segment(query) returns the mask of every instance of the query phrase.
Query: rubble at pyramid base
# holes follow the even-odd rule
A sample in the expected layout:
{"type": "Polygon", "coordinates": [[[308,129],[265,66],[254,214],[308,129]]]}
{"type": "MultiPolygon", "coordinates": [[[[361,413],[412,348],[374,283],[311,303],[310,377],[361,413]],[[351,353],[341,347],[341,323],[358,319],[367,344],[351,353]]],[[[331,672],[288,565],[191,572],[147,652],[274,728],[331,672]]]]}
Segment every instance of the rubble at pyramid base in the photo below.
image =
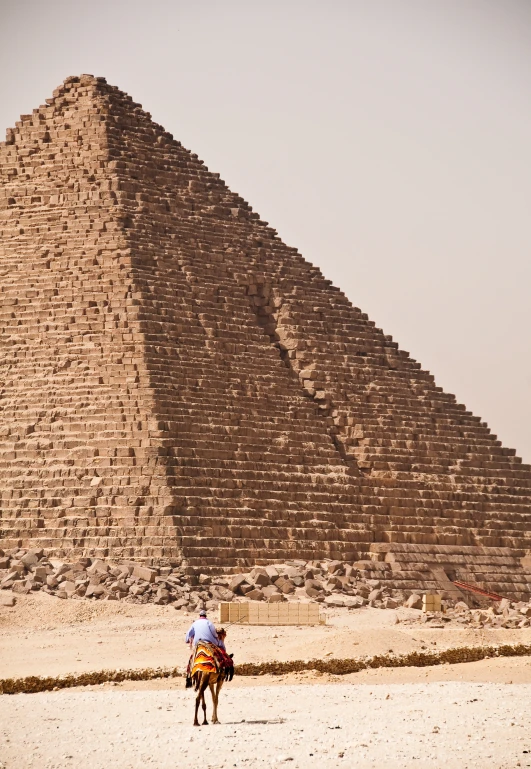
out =
{"type": "MultiPolygon", "coordinates": [[[[459,620],[469,624],[479,621],[493,627],[518,628],[531,627],[531,599],[525,585],[501,585],[508,588],[513,603],[506,598],[494,601],[472,585],[465,591],[444,577],[420,567],[421,573],[400,573],[373,562],[358,562],[350,564],[330,560],[305,562],[298,560],[216,575],[188,573],[183,566],[147,567],[132,561],[116,563],[94,558],[80,558],[76,560],[60,560],[48,556],[41,550],[19,550],[0,557],[0,589],[7,592],[0,594],[0,605],[14,606],[18,596],[39,592],[65,600],[119,601],[136,604],[172,605],[175,609],[192,612],[217,610],[221,602],[318,603],[325,609],[345,608],[351,610],[366,606],[383,609],[396,609],[401,606],[424,610],[435,621],[440,621],[443,612],[446,621],[464,614],[459,620]],[[422,597],[435,594],[442,596],[440,604],[431,611],[429,600],[422,597]],[[475,614],[469,609],[489,608],[488,613],[475,614]],[[518,587],[524,587],[523,593],[518,592],[518,587]]],[[[458,575],[476,583],[473,563],[469,571],[458,575]]]]}

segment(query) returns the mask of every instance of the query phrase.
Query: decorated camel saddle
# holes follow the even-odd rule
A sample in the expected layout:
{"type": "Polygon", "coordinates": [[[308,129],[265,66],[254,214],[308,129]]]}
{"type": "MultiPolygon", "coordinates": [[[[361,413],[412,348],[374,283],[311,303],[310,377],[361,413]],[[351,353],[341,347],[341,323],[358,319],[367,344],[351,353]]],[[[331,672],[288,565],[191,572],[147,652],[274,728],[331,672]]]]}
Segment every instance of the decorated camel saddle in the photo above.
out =
{"type": "Polygon", "coordinates": [[[186,678],[186,688],[192,687],[194,680],[198,674],[207,673],[214,673],[220,675],[224,681],[228,681],[232,680],[234,673],[234,665],[232,657],[223,649],[213,644],[203,641],[199,641],[196,646],[192,654],[188,663],[186,678]]]}

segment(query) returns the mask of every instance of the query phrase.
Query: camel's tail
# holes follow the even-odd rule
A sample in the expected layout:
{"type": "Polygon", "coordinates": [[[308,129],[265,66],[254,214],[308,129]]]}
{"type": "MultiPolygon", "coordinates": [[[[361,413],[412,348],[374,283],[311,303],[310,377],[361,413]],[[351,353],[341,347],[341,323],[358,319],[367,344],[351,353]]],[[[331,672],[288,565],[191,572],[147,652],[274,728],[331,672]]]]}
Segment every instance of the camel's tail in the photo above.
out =
{"type": "Polygon", "coordinates": [[[187,679],[186,687],[188,688],[193,686],[195,691],[199,691],[202,677],[201,671],[196,671],[193,676],[189,679],[190,683],[189,684],[187,679]]]}

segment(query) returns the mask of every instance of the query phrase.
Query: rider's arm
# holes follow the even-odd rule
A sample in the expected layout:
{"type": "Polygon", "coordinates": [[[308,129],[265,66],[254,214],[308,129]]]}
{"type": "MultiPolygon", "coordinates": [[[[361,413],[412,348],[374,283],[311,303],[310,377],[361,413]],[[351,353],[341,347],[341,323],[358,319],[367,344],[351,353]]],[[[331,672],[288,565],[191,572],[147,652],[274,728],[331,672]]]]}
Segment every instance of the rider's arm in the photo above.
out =
{"type": "Polygon", "coordinates": [[[214,640],[215,638],[215,642],[219,647],[221,644],[217,634],[216,629],[213,623],[209,621],[209,630],[213,638],[214,640]]]}
{"type": "Polygon", "coordinates": [[[190,643],[194,638],[195,634],[195,630],[193,626],[192,624],[192,626],[186,634],[185,643],[190,643]]]}

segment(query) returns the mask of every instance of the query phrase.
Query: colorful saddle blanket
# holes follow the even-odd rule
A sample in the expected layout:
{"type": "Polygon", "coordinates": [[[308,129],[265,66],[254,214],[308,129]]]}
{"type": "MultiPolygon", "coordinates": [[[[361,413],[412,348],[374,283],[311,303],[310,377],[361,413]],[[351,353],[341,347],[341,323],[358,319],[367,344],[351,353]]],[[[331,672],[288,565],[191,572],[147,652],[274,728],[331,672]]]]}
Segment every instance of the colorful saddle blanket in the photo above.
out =
{"type": "Polygon", "coordinates": [[[207,642],[199,641],[195,649],[195,653],[190,657],[187,670],[187,685],[189,680],[193,679],[196,674],[202,672],[223,674],[224,680],[232,680],[234,673],[234,666],[232,658],[221,648],[207,642]]]}

